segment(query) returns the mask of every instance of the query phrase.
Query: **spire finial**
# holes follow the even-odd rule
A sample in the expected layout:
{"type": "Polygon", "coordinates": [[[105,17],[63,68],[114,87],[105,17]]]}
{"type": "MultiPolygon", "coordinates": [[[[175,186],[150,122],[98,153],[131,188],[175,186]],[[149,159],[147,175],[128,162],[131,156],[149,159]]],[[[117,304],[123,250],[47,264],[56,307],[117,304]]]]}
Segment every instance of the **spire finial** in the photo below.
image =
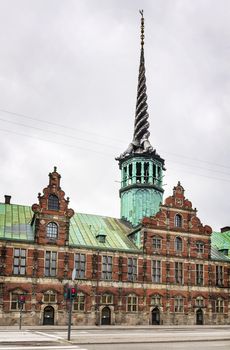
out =
{"type": "Polygon", "coordinates": [[[144,10],[142,9],[143,10],[139,10],[139,12],[141,15],[141,47],[143,50],[144,44],[144,15],[143,17],[144,10]]]}
{"type": "Polygon", "coordinates": [[[147,102],[145,69],[144,48],[144,21],[143,10],[139,10],[141,17],[141,45],[140,60],[138,80],[136,108],[134,126],[134,130],[133,139],[131,143],[128,147],[126,151],[120,155],[121,156],[116,159],[120,159],[124,158],[128,155],[136,153],[140,154],[143,153],[148,153],[150,154],[154,152],[153,148],[148,140],[150,135],[148,118],[149,116],[147,111],[148,107],[147,102]]]}

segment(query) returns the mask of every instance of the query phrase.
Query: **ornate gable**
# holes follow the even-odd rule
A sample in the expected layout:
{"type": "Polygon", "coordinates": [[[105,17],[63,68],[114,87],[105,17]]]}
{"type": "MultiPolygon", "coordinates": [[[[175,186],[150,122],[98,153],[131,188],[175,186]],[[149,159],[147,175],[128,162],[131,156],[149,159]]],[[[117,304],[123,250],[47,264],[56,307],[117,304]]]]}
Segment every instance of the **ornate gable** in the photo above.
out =
{"type": "Polygon", "coordinates": [[[34,213],[33,223],[35,224],[35,240],[39,243],[54,243],[58,245],[64,245],[68,244],[69,238],[69,222],[70,218],[74,215],[73,209],[68,208],[69,202],[68,196],[65,200],[65,192],[61,189],[60,185],[60,181],[61,177],[57,170],[55,166],[53,173],[49,173],[49,183],[47,187],[43,189],[43,196],[40,192],[38,195],[39,204],[33,204],[32,209],[34,213]]]}

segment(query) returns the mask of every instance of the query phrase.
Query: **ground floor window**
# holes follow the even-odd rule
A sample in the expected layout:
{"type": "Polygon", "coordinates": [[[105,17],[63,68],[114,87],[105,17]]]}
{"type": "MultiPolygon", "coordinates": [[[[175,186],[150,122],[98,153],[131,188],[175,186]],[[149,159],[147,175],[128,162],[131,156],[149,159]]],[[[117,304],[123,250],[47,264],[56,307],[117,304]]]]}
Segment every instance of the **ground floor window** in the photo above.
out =
{"type": "Polygon", "coordinates": [[[127,311],[130,312],[135,312],[137,311],[137,307],[138,299],[136,295],[132,294],[130,295],[128,295],[127,298],[127,311]]]}
{"type": "Polygon", "coordinates": [[[218,298],[216,301],[216,307],[215,309],[216,313],[223,313],[224,311],[224,300],[222,298],[218,298]]]}
{"type": "Polygon", "coordinates": [[[25,308],[25,303],[20,304],[19,302],[20,296],[23,296],[23,293],[18,291],[19,292],[12,292],[11,295],[10,309],[13,311],[15,311],[20,310],[20,306],[23,311],[25,308]]]}
{"type": "Polygon", "coordinates": [[[174,302],[174,311],[177,312],[183,312],[184,306],[184,301],[182,297],[178,296],[179,297],[175,297],[174,302]]]}
{"type": "Polygon", "coordinates": [[[79,293],[75,298],[74,305],[73,307],[74,311],[84,311],[85,309],[85,295],[83,293],[79,293]]]}

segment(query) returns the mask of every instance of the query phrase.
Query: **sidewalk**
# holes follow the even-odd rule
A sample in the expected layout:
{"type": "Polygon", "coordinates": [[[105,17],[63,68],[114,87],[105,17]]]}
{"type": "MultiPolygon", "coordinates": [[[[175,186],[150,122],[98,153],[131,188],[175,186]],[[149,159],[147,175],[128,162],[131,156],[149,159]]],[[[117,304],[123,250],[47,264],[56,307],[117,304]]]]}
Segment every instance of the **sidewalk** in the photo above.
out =
{"type": "Polygon", "coordinates": [[[230,340],[230,326],[185,326],[181,327],[177,326],[137,326],[133,327],[109,326],[102,326],[98,327],[94,326],[90,327],[80,327],[72,326],[71,341],[67,342],[67,327],[59,326],[48,326],[24,327],[20,332],[15,325],[12,327],[0,327],[0,350],[2,345],[18,345],[27,346],[32,345],[36,346],[47,345],[74,344],[78,345],[87,344],[144,343],[153,343],[186,342],[230,340]]]}

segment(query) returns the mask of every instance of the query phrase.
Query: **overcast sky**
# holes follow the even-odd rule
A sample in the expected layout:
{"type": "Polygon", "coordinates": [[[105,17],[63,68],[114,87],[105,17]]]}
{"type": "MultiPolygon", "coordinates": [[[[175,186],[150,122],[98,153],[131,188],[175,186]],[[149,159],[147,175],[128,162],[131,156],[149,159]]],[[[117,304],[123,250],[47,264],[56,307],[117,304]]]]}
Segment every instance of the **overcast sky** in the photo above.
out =
{"type": "Polygon", "coordinates": [[[139,9],[144,9],[145,21],[145,55],[151,143],[165,160],[167,169],[164,180],[165,198],[172,193],[173,188],[179,180],[184,187],[186,196],[198,210],[198,215],[203,223],[212,226],[215,231],[230,224],[229,206],[230,184],[229,138],[230,132],[230,0],[27,0],[0,0],[0,195],[11,194],[13,203],[31,205],[37,201],[37,195],[48,183],[48,174],[56,165],[62,176],[62,188],[70,198],[70,205],[75,211],[119,217],[119,188],[120,174],[115,157],[126,149],[132,138],[135,108],[140,46],[140,20],[139,9]]]}

